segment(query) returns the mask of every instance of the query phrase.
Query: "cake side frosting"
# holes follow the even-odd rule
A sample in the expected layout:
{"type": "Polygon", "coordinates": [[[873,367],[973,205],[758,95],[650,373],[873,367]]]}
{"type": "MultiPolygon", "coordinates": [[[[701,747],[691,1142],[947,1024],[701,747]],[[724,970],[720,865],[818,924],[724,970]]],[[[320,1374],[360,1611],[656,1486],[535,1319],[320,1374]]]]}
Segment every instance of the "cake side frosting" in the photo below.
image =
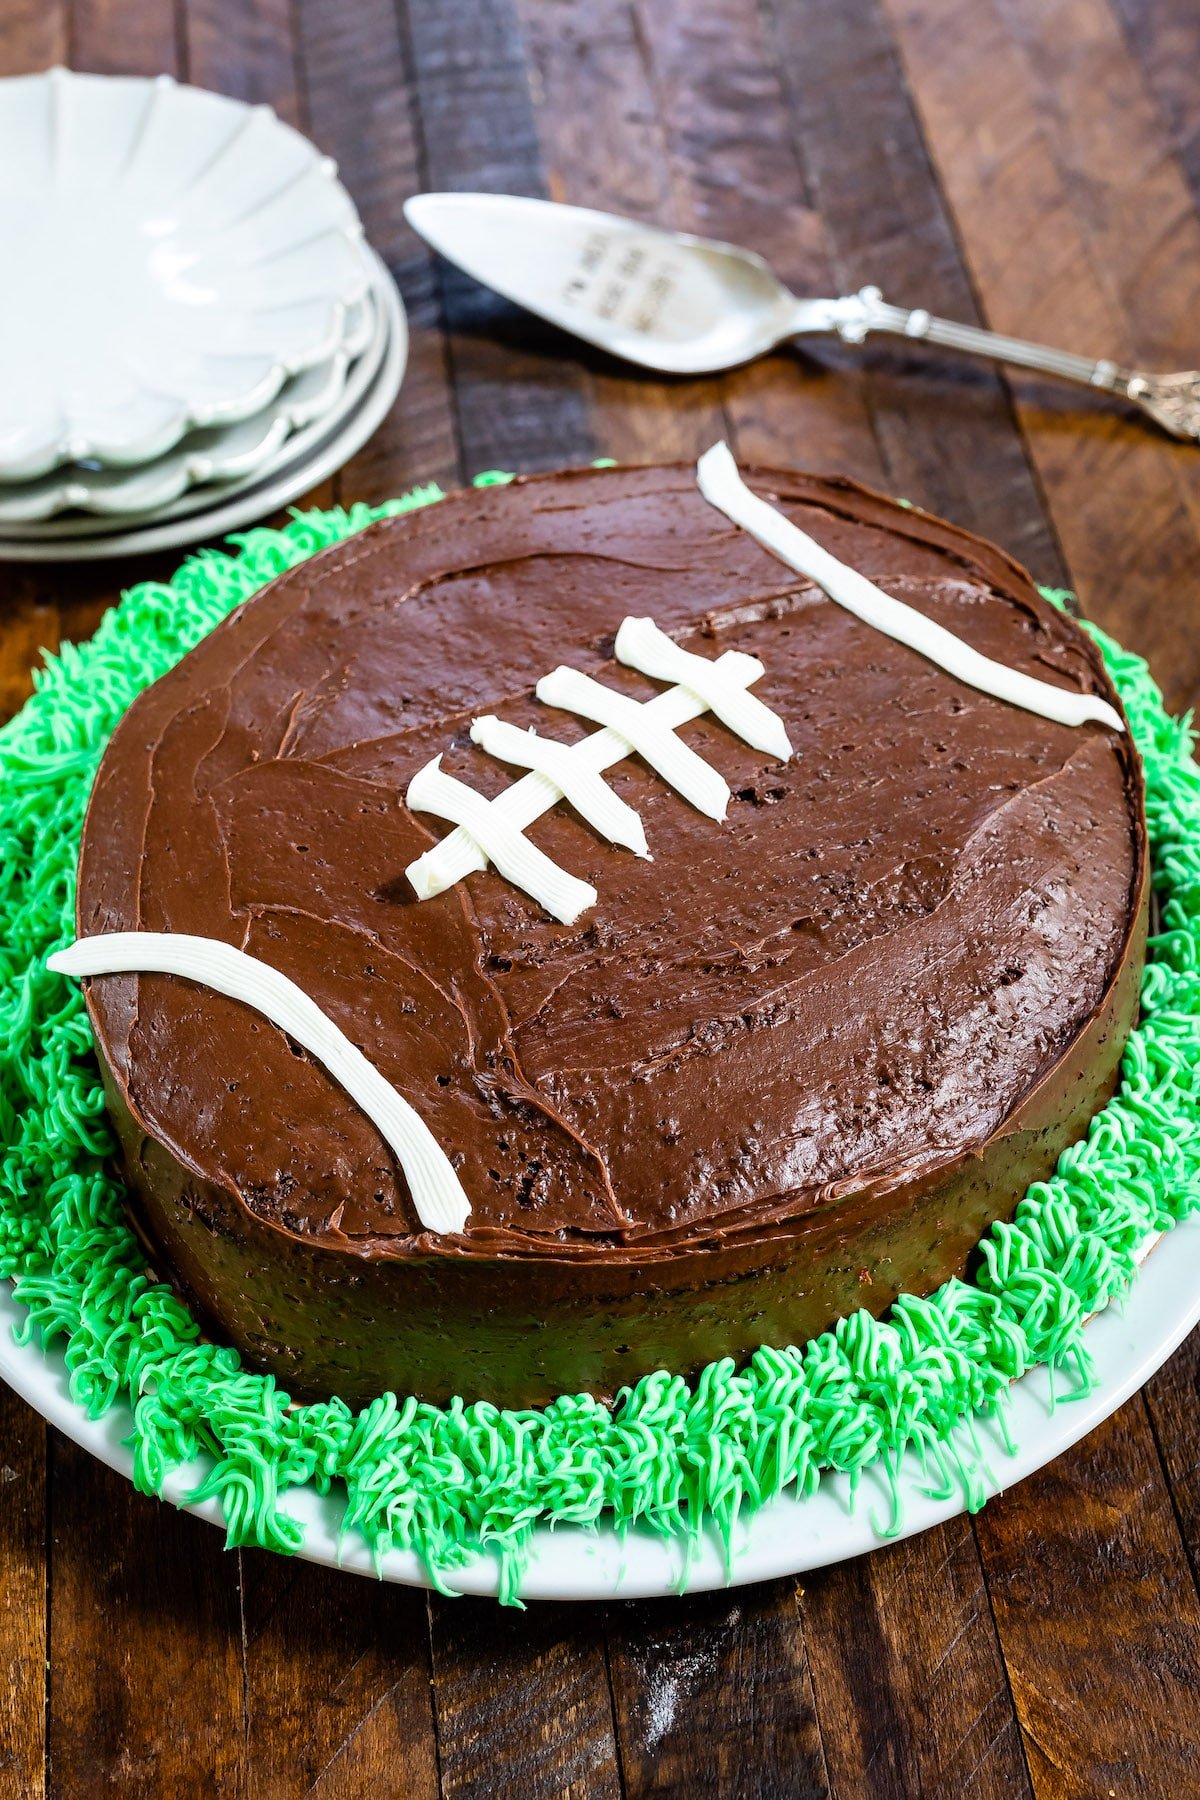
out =
{"type": "MultiPolygon", "coordinates": [[[[703,504],[686,469],[576,473],[462,497],[368,534],[283,576],[136,703],[114,737],[92,799],[81,864],[79,930],[207,931],[276,964],[336,1018],[453,1152],[473,1215],[456,1238],[421,1232],[395,1160],[317,1065],[233,1002],[197,997],[165,977],[105,978],[89,997],[141,1230],[223,1333],[301,1392],[363,1398],[383,1387],[539,1401],[565,1386],[610,1393],[626,1375],[808,1336],[860,1301],[880,1311],[899,1290],[937,1287],[1108,1097],[1136,1001],[1143,866],[1138,766],[1128,746],[1094,725],[1075,732],[980,695],[844,614],[703,504]],[[565,928],[489,870],[417,905],[402,872],[434,835],[402,803],[407,779],[440,748],[448,770],[493,794],[509,779],[470,739],[471,718],[491,712],[570,741],[584,728],[535,700],[536,678],[560,659],[643,701],[655,689],[613,659],[613,633],[628,614],[648,615],[690,650],[758,656],[767,672],[754,691],[784,719],[798,754],[775,767],[710,717],[685,732],[735,794],[725,826],[708,825],[636,760],[610,773],[613,789],[645,819],[653,864],[603,841],[564,806],[530,832],[559,864],[594,882],[598,906],[565,928]]],[[[1112,694],[1097,652],[998,551],[846,483],[768,473],[752,477],[833,551],[994,656],[1087,692],[1112,694]]]]}

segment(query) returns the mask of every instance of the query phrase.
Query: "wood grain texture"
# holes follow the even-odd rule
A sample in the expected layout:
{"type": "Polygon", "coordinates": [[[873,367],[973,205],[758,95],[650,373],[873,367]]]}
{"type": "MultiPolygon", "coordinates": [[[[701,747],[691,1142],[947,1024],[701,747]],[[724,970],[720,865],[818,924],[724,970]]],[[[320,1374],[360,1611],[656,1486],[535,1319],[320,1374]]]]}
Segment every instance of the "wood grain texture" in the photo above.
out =
{"type": "Polygon", "coordinates": [[[182,52],[190,82],[253,104],[269,104],[280,117],[301,129],[305,126],[298,62],[298,45],[291,28],[291,0],[190,0],[181,15],[183,34],[182,52]]]}
{"type": "MultiPolygon", "coordinates": [[[[683,224],[670,177],[665,133],[654,104],[644,38],[630,9],[598,9],[587,0],[568,0],[549,8],[540,0],[521,0],[520,15],[530,62],[530,79],[536,102],[536,123],[548,197],[562,202],[616,212],[648,223],[676,229],[683,224]]],[[[563,347],[592,375],[586,389],[597,447],[619,461],[640,462],[695,457],[728,431],[718,380],[668,380],[628,367],[578,344],[563,347]]]]}
{"type": "MultiPolygon", "coordinates": [[[[514,1790],[523,1794],[616,1793],[616,1752],[602,1630],[594,1612],[556,1609],[489,1636],[504,1660],[497,1666],[464,1653],[464,1630],[478,1611],[477,1603],[432,1600],[429,1613],[443,1787],[445,1794],[487,1795],[496,1776],[490,1748],[497,1740],[514,1763],[514,1790]]],[[[534,469],[587,460],[598,452],[587,407],[587,380],[566,340],[442,263],[436,273],[463,471],[468,476],[488,468],[534,469]]],[[[422,124],[423,176],[429,188],[545,193],[545,178],[518,20],[507,0],[488,0],[482,5],[444,5],[441,0],[410,0],[407,10],[410,68],[422,124]]]]}
{"type": "Polygon", "coordinates": [[[801,1606],[834,1799],[865,1794],[879,1797],[918,1795],[957,1800],[1012,1800],[1031,1792],[1019,1730],[970,1521],[960,1519],[839,1568],[819,1571],[802,1579],[801,1606]]]}
{"type": "Polygon", "coordinates": [[[1187,179],[1194,203],[1200,206],[1200,112],[1195,99],[1196,72],[1200,65],[1200,12],[1186,0],[1112,0],[1129,44],[1143,69],[1149,91],[1156,100],[1171,147],[1187,179]]]}
{"type": "MultiPolygon", "coordinates": [[[[391,1636],[372,1585],[360,1591],[327,1572],[249,1553],[222,1563],[222,1572],[240,1612],[245,1791],[266,1800],[284,1800],[294,1792],[361,1796],[375,1791],[398,1761],[410,1765],[413,1800],[436,1794],[427,1660],[422,1653],[414,1666],[409,1650],[413,1607],[423,1624],[421,1603],[403,1595],[390,1616],[400,1626],[397,1654],[387,1653],[391,1636]],[[290,1644],[312,1647],[302,1659],[288,1654],[290,1644]],[[280,1759],[280,1743],[289,1745],[287,1758],[280,1759]]],[[[302,44],[290,31],[290,5],[269,0],[193,0],[186,13],[188,67],[193,80],[254,104],[265,103],[301,130],[309,126],[302,44]]],[[[337,479],[329,477],[297,504],[329,507],[337,501],[337,479]]]]}
{"type": "Polygon", "coordinates": [[[66,0],[10,0],[0,12],[0,76],[16,75],[48,68],[64,61],[68,54],[71,38],[71,25],[66,0]]]}
{"type": "MultiPolygon", "coordinates": [[[[815,209],[779,63],[764,17],[742,0],[637,0],[635,11],[645,52],[651,101],[662,124],[677,227],[744,245],[762,254],[796,293],[831,293],[834,278],[822,223],[815,209]]],[[[880,485],[883,474],[854,360],[838,347],[802,351],[788,346],[722,378],[726,410],[736,447],[747,459],[797,466],[841,467],[880,485]]]]}
{"type": "MultiPolygon", "coordinates": [[[[309,128],[299,40],[291,30],[291,0],[191,0],[184,14],[181,52],[191,81],[200,86],[230,94],[250,105],[268,105],[286,122],[304,131],[309,128]]],[[[336,504],[338,495],[336,477],[331,476],[314,485],[293,503],[300,508],[328,508],[336,504]]]]}
{"type": "Polygon", "coordinates": [[[523,1612],[500,1612],[492,1602],[432,1597],[428,1603],[442,1791],[447,1800],[489,1800],[502,1791],[530,1800],[570,1795],[571,1800],[616,1800],[620,1793],[612,1701],[603,1655],[595,1652],[602,1639],[602,1620],[596,1609],[544,1604],[523,1612]]]}
{"type": "Polygon", "coordinates": [[[624,1786],[628,1800],[688,1800],[697,1795],[737,1795],[742,1800],[815,1800],[829,1791],[825,1749],[815,1706],[794,1583],[782,1581],[734,1593],[705,1594],[644,1605],[628,1603],[610,1608],[609,1639],[614,1698],[619,1726],[624,1786]]]}
{"type": "Polygon", "coordinates": [[[183,12],[158,0],[70,0],[69,46],[61,59],[73,69],[100,74],[172,74],[183,80],[189,79],[183,12]]]}
{"type": "Polygon", "coordinates": [[[1021,1725],[1030,1772],[1039,1800],[1072,1800],[1093,1795],[1174,1796],[1200,1792],[1200,1747],[1196,1732],[1196,1696],[1200,1688],[1200,1602],[1139,1396],[1094,1432],[1076,1450],[991,1503],[975,1521],[990,1597],[1021,1725]]]}
{"type": "Polygon", "coordinates": [[[4,574],[0,579],[0,722],[10,717],[28,696],[32,686],[32,671],[43,651],[55,651],[60,640],[60,612],[38,583],[27,574],[23,577],[4,574]]]}
{"type": "MultiPolygon", "coordinates": [[[[1194,323],[1200,274],[1200,21],[1188,0],[959,0],[952,31],[933,0],[634,0],[617,8],[551,0],[11,0],[0,8],[0,75],[51,65],[177,75],[274,106],[336,157],[369,233],[403,289],[413,344],[401,402],[374,439],[315,499],[379,499],[429,477],[451,486],[483,467],[690,456],[724,433],[748,456],[846,470],[997,538],[1047,580],[1076,582],[1087,610],[1149,655],[1176,705],[1200,694],[1195,578],[1200,548],[1200,458],[1084,393],[902,347],[793,346],[720,379],[673,383],[615,365],[438,265],[403,222],[403,199],[429,186],[539,193],[750,244],[801,293],[838,292],[875,280],[893,299],[1076,347],[1181,366],[1199,362],[1194,323]]],[[[213,1529],[153,1504],[57,1438],[12,1396],[0,1396],[0,1800],[38,1795],[439,1796],[916,1796],[1186,1796],[1200,1792],[1194,1706],[1200,1669],[1200,1346],[1193,1339],[1116,1421],[978,1517],[795,1583],[677,1601],[500,1614],[490,1603],[433,1599],[258,1554],[227,1556],[213,1529]]],[[[0,565],[0,717],[20,704],[40,648],[88,635],[122,584],[176,567],[181,552],[90,568],[0,565]]]]}
{"type": "Polygon", "coordinates": [[[0,1385],[0,1792],[34,1800],[45,1792],[45,1743],[48,1631],[46,1564],[46,1428],[42,1420],[5,1388],[0,1385]]]}
{"type": "MultiPolygon", "coordinates": [[[[843,0],[843,5],[804,12],[784,5],[775,11],[775,35],[830,252],[833,278],[840,294],[873,283],[898,304],[917,306],[968,323],[982,323],[966,265],[916,118],[882,0],[843,0]]],[[[856,354],[888,489],[1004,545],[1042,580],[1061,585],[1065,568],[1000,377],[985,365],[874,340],[856,354]]]]}
{"type": "Polygon", "coordinates": [[[1195,1578],[1200,1582],[1200,1433],[1196,1430],[1200,1413],[1200,1332],[1194,1332],[1170,1361],[1148,1384],[1145,1393],[1154,1436],[1168,1479],[1173,1504],[1195,1578]]]}
{"type": "Polygon", "coordinates": [[[243,1556],[247,1792],[257,1800],[286,1800],[295,1793],[347,1800],[396,1794],[407,1800],[436,1800],[438,1789],[424,1595],[251,1551],[243,1556]]]}
{"type": "MultiPolygon", "coordinates": [[[[544,194],[545,183],[522,39],[510,0],[407,0],[412,70],[422,126],[424,183],[430,188],[544,194]]],[[[438,274],[443,323],[447,332],[457,423],[465,476],[496,468],[530,470],[584,462],[597,454],[587,410],[584,378],[576,362],[574,346],[558,333],[441,262],[438,274]]]]}
{"type": "Polygon", "coordinates": [[[345,498],[379,501],[429,479],[456,486],[463,475],[451,401],[447,350],[442,333],[431,256],[403,220],[402,201],[425,185],[417,115],[414,106],[406,27],[390,0],[357,0],[353,6],[328,6],[321,0],[297,0],[296,15],[310,129],[319,145],[338,160],[340,173],[358,207],[369,240],[399,283],[408,313],[410,349],[401,402],[370,441],[340,473],[340,491],[345,498]]]}
{"type": "MultiPolygon", "coordinates": [[[[1103,0],[964,0],[952,33],[930,0],[887,0],[903,52],[906,73],[987,321],[994,328],[1102,355],[1180,368],[1195,360],[1192,324],[1200,258],[1200,224],[1144,83],[1103,0]],[[1103,137],[1113,117],[1121,118],[1119,140],[1103,137]]],[[[1170,701],[1182,704],[1200,683],[1200,642],[1185,615],[1161,598],[1186,588],[1199,559],[1200,463],[1192,453],[1078,389],[1013,376],[1019,416],[1056,529],[1086,614],[1126,633],[1161,671],[1170,701]]]]}
{"type": "Polygon", "coordinates": [[[244,1731],[241,1623],[237,1584],[226,1575],[236,1564],[213,1527],[136,1493],[128,1482],[57,1434],[51,1433],[51,1654],[47,1743],[50,1792],[59,1800],[90,1800],[105,1791],[154,1800],[169,1795],[235,1796],[244,1792],[244,1731]]]}
{"type": "MultiPolygon", "coordinates": [[[[47,1436],[45,1424],[14,1395],[0,1386],[0,1796],[17,1800],[40,1800],[45,1791],[49,1607],[47,1601],[47,1541],[49,1525],[46,1496],[47,1436]]],[[[28,696],[31,670],[43,645],[55,647],[60,619],[52,599],[28,570],[15,577],[0,568],[0,722],[8,718],[28,696]]],[[[39,0],[21,0],[0,10],[0,77],[51,66],[67,55],[69,24],[65,5],[39,0]]]]}

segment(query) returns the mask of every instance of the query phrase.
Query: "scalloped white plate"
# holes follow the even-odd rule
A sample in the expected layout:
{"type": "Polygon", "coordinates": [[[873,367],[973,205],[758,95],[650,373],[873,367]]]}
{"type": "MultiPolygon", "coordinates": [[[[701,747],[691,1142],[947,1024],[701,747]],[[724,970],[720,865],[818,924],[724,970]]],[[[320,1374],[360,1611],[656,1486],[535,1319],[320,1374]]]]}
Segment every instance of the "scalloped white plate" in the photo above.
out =
{"type": "MultiPolygon", "coordinates": [[[[965,1508],[961,1492],[940,1500],[927,1494],[918,1457],[910,1452],[897,1471],[902,1507],[898,1531],[887,1536],[891,1499],[880,1475],[867,1474],[852,1505],[846,1477],[826,1477],[811,1498],[781,1497],[753,1514],[738,1527],[731,1570],[717,1537],[709,1532],[686,1562],[681,1545],[635,1530],[621,1540],[613,1529],[538,1528],[520,1590],[524,1599],[573,1600],[655,1597],[758,1582],[843,1561],[961,1515],[965,1508]]],[[[1044,1466],[1096,1427],[1145,1383],[1200,1321],[1200,1215],[1169,1232],[1144,1264],[1124,1301],[1096,1316],[1086,1328],[1098,1384],[1086,1398],[1052,1404],[1050,1377],[1042,1367],[1011,1387],[1008,1421],[1017,1454],[1009,1455],[993,1422],[980,1420],[975,1428],[988,1465],[985,1480],[993,1495],[1044,1466]]],[[[132,1457],[124,1441],[133,1424],[128,1409],[116,1408],[101,1421],[91,1421],[70,1398],[63,1356],[16,1344],[11,1331],[24,1316],[7,1283],[0,1283],[0,1376],[57,1428],[126,1477],[132,1476],[132,1457]]],[[[340,1503],[306,1488],[290,1493],[285,1509],[305,1526],[304,1559],[412,1586],[431,1586],[424,1565],[414,1553],[390,1551],[377,1571],[367,1545],[353,1532],[339,1545],[340,1503]]],[[[224,1524],[216,1500],[188,1507],[187,1495],[212,1465],[200,1461],[172,1472],[165,1484],[164,1499],[218,1525],[224,1524]]],[[[465,1593],[495,1595],[498,1583],[497,1560],[483,1555],[455,1574],[454,1586],[465,1593]]]]}
{"type": "Polygon", "coordinates": [[[346,336],[333,356],[288,379],[274,400],[260,412],[234,424],[191,432],[175,449],[147,463],[126,469],[69,464],[33,482],[0,486],[0,530],[31,537],[88,534],[112,525],[143,523],[150,514],[160,518],[175,516],[174,502],[198,489],[189,506],[194,511],[232,496],[306,450],[348,416],[376,374],[383,358],[387,337],[386,307],[370,291],[348,311],[346,336]],[[62,513],[86,512],[94,517],[63,519],[62,513]]]}
{"type": "Polygon", "coordinates": [[[28,554],[55,557],[74,554],[52,548],[64,540],[79,539],[97,543],[111,535],[125,542],[134,534],[173,521],[228,508],[243,495],[269,482],[275,484],[296,465],[314,455],[351,422],[366,398],[374,396],[374,385],[386,362],[392,359],[397,338],[406,354],[406,323],[399,295],[386,268],[372,253],[377,266],[372,294],[370,339],[344,384],[340,397],[330,411],[303,426],[247,475],[222,485],[197,485],[174,500],[142,512],[111,516],[60,516],[43,521],[0,523],[0,560],[15,553],[9,547],[18,540],[50,546],[28,554]]]}
{"type": "MultiPolygon", "coordinates": [[[[288,380],[267,408],[238,423],[192,432],[166,455],[127,469],[70,464],[34,481],[0,486],[0,530],[45,523],[67,512],[81,512],[123,521],[161,510],[195,487],[223,485],[225,493],[265,474],[293,435],[313,424],[329,430],[350,407],[342,404],[351,365],[385,335],[385,324],[370,293],[348,310],[346,336],[334,355],[288,380]]],[[[96,529],[95,520],[79,522],[82,530],[96,529]]]]}
{"type": "Polygon", "coordinates": [[[255,522],[302,496],[349,460],[374,433],[393,404],[404,373],[408,347],[407,325],[401,298],[387,270],[379,263],[374,289],[383,321],[374,341],[352,371],[335,424],[323,419],[297,434],[282,450],[279,463],[217,495],[197,489],[139,522],[71,518],[19,527],[0,537],[0,561],[70,562],[127,557],[178,546],[211,542],[255,522]]]}
{"type": "Polygon", "coordinates": [[[363,297],[371,277],[359,219],[331,161],[269,110],[171,81],[85,75],[57,70],[0,81],[0,241],[5,247],[4,279],[0,282],[0,480],[32,479],[67,461],[91,460],[124,467],[165,453],[190,429],[245,419],[268,404],[288,378],[333,355],[344,334],[347,310],[363,297]]]}

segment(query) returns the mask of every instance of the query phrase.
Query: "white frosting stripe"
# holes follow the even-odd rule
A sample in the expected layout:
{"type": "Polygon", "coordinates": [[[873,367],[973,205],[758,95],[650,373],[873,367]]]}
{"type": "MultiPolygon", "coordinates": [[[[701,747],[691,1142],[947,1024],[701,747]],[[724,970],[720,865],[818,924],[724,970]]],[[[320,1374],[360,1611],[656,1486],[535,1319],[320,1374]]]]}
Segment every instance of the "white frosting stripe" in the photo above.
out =
{"type": "Polygon", "coordinates": [[[676,683],[695,693],[729,730],[756,749],[786,762],[793,751],[781,718],[741,684],[730,679],[718,663],[685,650],[657,627],[652,618],[625,618],[614,641],[617,659],[656,680],[676,683]]]}
{"type": "MultiPolygon", "coordinates": [[[[406,803],[414,811],[429,812],[467,830],[485,857],[504,877],[529,894],[562,923],[570,924],[598,899],[594,887],[562,870],[487,800],[464,783],[442,771],[440,754],[415,774],[407,788],[406,803]]],[[[406,871],[419,899],[429,898],[437,889],[426,890],[419,880],[421,858],[406,871]]]]}
{"type": "MultiPolygon", "coordinates": [[[[486,869],[488,860],[468,830],[460,826],[410,865],[405,871],[415,891],[424,898],[439,894],[470,874],[486,869]]],[[[560,795],[556,783],[536,771],[521,778],[490,802],[495,815],[522,832],[558,802],[560,795]]],[[[677,686],[648,700],[644,712],[663,726],[673,730],[704,714],[707,704],[689,690],[677,686]]],[[[629,743],[615,731],[605,729],[591,735],[572,748],[582,765],[601,772],[629,756],[629,743]]],[[[745,687],[763,673],[757,660],[738,651],[726,651],[714,662],[727,679],[745,687]]]]}
{"type": "Polygon", "coordinates": [[[560,794],[604,838],[646,859],[649,854],[644,828],[639,814],[616,794],[594,767],[587,766],[578,754],[579,745],[567,745],[521,729],[488,714],[473,721],[470,737],[488,754],[506,763],[543,774],[554,784],[560,794]]]}
{"type": "Polygon", "coordinates": [[[274,967],[221,941],[187,934],[118,932],[82,939],[46,959],[49,969],[75,979],[114,973],[163,973],[191,980],[253,1008],[297,1041],[318,1060],[380,1130],[402,1166],[419,1219],[424,1229],[443,1234],[461,1232],[472,1207],[444,1151],[417,1113],[304,991],[274,967]]]}
{"type": "Polygon", "coordinates": [[[730,791],[721,775],[649,712],[649,706],[605,686],[580,671],[561,666],[537,682],[536,695],[546,703],[580,715],[613,730],[669,784],[701,812],[717,821],[724,820],[730,791]]]}
{"type": "Polygon", "coordinates": [[[697,464],[697,481],[704,498],[786,564],[821,587],[828,596],[874,628],[930,659],[966,684],[1043,717],[1074,727],[1093,720],[1120,732],[1125,728],[1114,707],[1099,697],[1060,688],[988,658],[914,608],[890,596],[857,571],[840,562],[773,506],[746,488],[729,448],[720,442],[706,451],[697,464]]]}

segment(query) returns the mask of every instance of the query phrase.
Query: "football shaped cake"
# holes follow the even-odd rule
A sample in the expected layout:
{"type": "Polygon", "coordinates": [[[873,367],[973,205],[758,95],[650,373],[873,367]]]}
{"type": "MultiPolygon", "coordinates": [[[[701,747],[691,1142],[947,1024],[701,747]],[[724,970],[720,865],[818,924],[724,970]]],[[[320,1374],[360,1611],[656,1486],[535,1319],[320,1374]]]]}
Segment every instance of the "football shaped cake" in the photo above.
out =
{"type": "Polygon", "coordinates": [[[79,865],[78,937],[216,943],[211,975],[167,957],[92,976],[86,995],[133,1217],[155,1267],[194,1301],[211,1332],[298,1397],[367,1401],[382,1391],[529,1406],[578,1390],[604,1396],[658,1366],[677,1371],[806,1339],[860,1306],[881,1314],[901,1291],[927,1295],[956,1273],[1110,1096],[1137,1006],[1146,930],[1147,862],[1139,765],[1098,650],[1005,555],[958,529],[842,480],[748,470],[760,510],[740,519],[701,492],[690,466],[573,472],[472,491],[372,528],[301,563],[237,610],[131,706],[109,743],[90,802],[79,865]]]}

